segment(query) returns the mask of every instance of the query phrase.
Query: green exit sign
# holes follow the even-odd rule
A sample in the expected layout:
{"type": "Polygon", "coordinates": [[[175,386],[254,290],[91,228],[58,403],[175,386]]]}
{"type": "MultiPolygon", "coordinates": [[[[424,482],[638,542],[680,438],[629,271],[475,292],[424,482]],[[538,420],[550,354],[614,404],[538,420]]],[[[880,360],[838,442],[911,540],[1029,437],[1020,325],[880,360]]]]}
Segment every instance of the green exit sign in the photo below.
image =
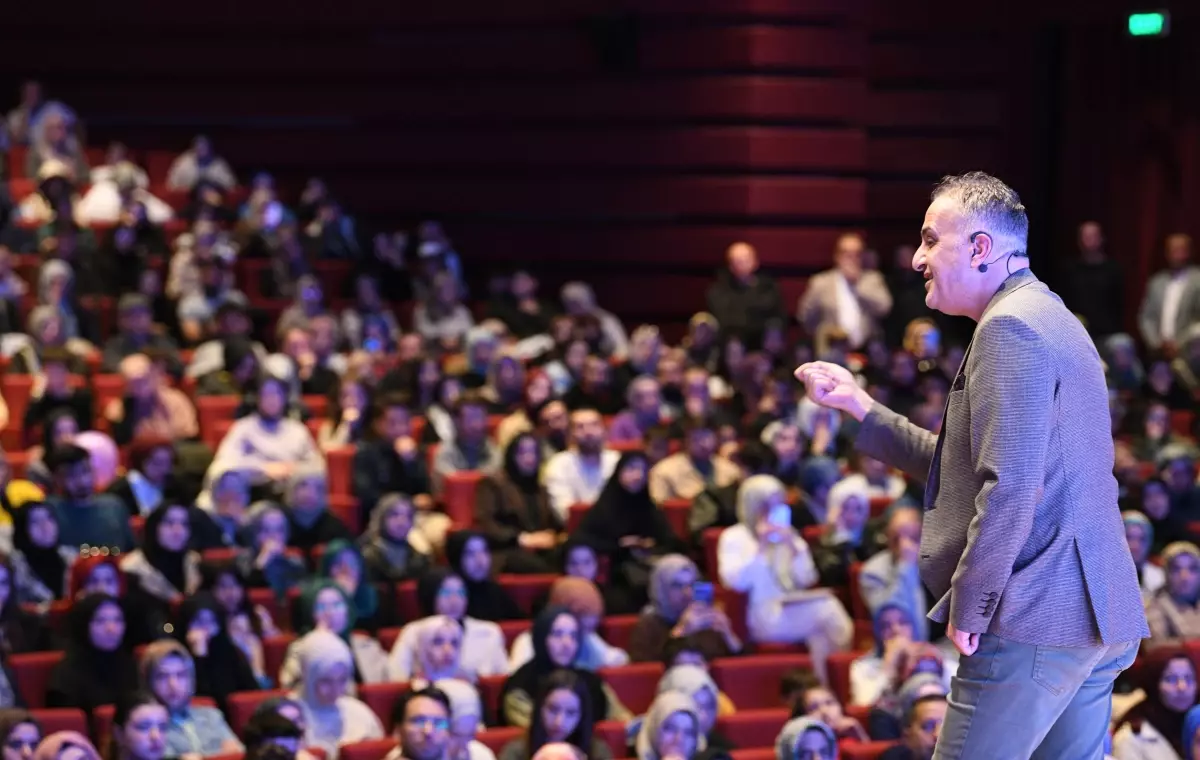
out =
{"type": "Polygon", "coordinates": [[[1131,36],[1140,37],[1163,37],[1169,33],[1169,24],[1170,20],[1169,13],[1165,11],[1131,13],[1128,18],[1128,30],[1131,36]]]}

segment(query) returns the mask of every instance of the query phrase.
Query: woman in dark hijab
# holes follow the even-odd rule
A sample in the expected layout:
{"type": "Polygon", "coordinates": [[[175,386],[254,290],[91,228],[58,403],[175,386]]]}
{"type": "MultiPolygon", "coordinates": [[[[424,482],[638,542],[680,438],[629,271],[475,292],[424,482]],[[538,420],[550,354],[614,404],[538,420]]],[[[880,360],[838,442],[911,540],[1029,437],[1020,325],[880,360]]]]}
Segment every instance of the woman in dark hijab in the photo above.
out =
{"type": "Polygon", "coordinates": [[[632,598],[630,606],[637,608],[645,605],[653,557],[672,552],[682,548],[665,515],[652,500],[648,491],[649,464],[646,455],[639,451],[624,453],[596,502],[587,512],[574,534],[609,559],[609,580],[612,585],[630,594],[632,598]]]}
{"type": "Polygon", "coordinates": [[[126,594],[127,610],[136,611],[155,622],[154,630],[163,630],[170,617],[171,606],[198,589],[201,581],[199,566],[201,555],[188,549],[190,537],[190,515],[187,506],[176,504],[158,507],[145,521],[142,548],[121,557],[119,565],[122,571],[131,582],[126,594]]]}
{"type": "Polygon", "coordinates": [[[448,563],[461,577],[465,585],[468,601],[466,615],[481,620],[495,621],[519,619],[524,616],[514,601],[502,587],[491,577],[492,559],[485,536],[477,531],[468,530],[451,533],[446,539],[446,555],[448,563]]]}
{"type": "Polygon", "coordinates": [[[226,631],[224,613],[214,596],[208,592],[200,592],[182,601],[175,619],[174,636],[188,648],[195,662],[196,679],[195,692],[197,696],[206,696],[215,700],[221,709],[225,709],[228,695],[235,692],[258,690],[261,685],[245,655],[233,642],[226,631]]]}
{"type": "Polygon", "coordinates": [[[14,568],[8,557],[0,553],[0,655],[5,656],[20,653],[52,649],[48,630],[43,624],[39,616],[22,608],[16,590],[14,568]]]}
{"type": "Polygon", "coordinates": [[[536,436],[527,432],[515,436],[505,450],[503,471],[489,476],[480,481],[476,490],[475,521],[491,548],[498,571],[512,573],[555,573],[559,526],[550,505],[547,490],[540,484],[538,475],[541,464],[541,448],[536,436]]]}
{"type": "Polygon", "coordinates": [[[19,601],[31,603],[41,603],[65,598],[68,571],[79,550],[60,546],[58,542],[58,522],[57,513],[51,505],[43,502],[31,502],[11,512],[13,524],[14,567],[17,571],[14,580],[19,601]]]}
{"type": "Polygon", "coordinates": [[[1131,684],[1145,693],[1145,698],[1128,710],[1117,725],[1113,740],[1113,754],[1118,757],[1134,757],[1149,756],[1146,748],[1166,741],[1180,758],[1186,756],[1182,741],[1186,713],[1196,702],[1197,692],[1196,669],[1189,657],[1184,653],[1172,648],[1158,648],[1142,654],[1130,673],[1131,684]]]}
{"type": "Polygon", "coordinates": [[[531,634],[534,652],[533,658],[510,675],[501,689],[501,724],[526,728],[531,724],[535,697],[540,693],[543,681],[554,671],[564,669],[574,672],[585,685],[596,721],[609,718],[610,704],[600,677],[594,673],[574,667],[580,653],[582,629],[577,618],[567,608],[551,606],[535,617],[531,634]]]}
{"type": "Polygon", "coordinates": [[[136,689],[138,685],[136,662],[125,634],[125,617],[118,599],[98,592],[76,600],[71,611],[66,656],[51,673],[46,698],[47,707],[76,707],[87,713],[102,705],[113,704],[119,696],[136,689]]]}

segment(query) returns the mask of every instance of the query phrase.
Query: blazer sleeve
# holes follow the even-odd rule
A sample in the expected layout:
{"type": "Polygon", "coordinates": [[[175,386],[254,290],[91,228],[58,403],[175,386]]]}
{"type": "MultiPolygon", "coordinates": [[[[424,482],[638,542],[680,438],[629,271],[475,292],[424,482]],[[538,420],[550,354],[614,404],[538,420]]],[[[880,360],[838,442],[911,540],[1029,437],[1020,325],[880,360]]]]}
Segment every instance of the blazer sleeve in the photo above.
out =
{"type": "Polygon", "coordinates": [[[1051,436],[1057,382],[1045,342],[1033,329],[1014,316],[998,316],[979,325],[967,374],[972,445],[975,449],[974,476],[982,484],[975,498],[975,515],[968,528],[967,545],[952,579],[949,622],[964,632],[984,632],[1012,573],[1016,558],[1031,532],[1035,509],[1043,494],[1047,450],[1051,436]]]}
{"type": "Polygon", "coordinates": [[[904,417],[876,402],[860,426],[855,441],[855,447],[867,455],[898,467],[911,477],[924,484],[927,478],[936,446],[937,437],[933,433],[914,424],[904,417]]]}

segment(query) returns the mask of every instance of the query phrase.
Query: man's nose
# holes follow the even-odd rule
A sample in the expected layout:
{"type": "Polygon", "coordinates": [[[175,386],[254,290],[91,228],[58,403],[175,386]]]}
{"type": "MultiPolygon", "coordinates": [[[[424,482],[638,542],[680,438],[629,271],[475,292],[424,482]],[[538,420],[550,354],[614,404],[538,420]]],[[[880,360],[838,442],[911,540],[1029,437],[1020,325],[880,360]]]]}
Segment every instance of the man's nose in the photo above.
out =
{"type": "Polygon", "coordinates": [[[921,272],[925,267],[925,257],[919,250],[912,255],[911,266],[915,271],[921,272]]]}

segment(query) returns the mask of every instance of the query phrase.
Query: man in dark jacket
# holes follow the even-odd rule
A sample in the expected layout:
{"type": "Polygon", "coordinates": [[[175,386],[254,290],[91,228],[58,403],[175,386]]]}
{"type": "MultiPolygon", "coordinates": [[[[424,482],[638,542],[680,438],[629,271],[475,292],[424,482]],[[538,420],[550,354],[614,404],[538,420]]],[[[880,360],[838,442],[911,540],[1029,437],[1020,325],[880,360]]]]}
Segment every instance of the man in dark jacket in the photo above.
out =
{"type": "Polygon", "coordinates": [[[785,317],[781,295],[775,279],[758,271],[759,262],[754,247],[744,242],[737,242],[730,246],[726,255],[728,267],[718,272],[717,280],[709,289],[707,296],[709,310],[715,317],[725,338],[736,336],[744,342],[757,344],[768,321],[785,317]]]}
{"type": "Polygon", "coordinates": [[[352,464],[352,490],[359,502],[365,524],[376,504],[383,495],[390,493],[408,494],[419,511],[433,508],[430,479],[424,456],[410,434],[410,415],[404,395],[390,394],[377,400],[372,411],[373,418],[372,437],[358,445],[352,464]]]}

